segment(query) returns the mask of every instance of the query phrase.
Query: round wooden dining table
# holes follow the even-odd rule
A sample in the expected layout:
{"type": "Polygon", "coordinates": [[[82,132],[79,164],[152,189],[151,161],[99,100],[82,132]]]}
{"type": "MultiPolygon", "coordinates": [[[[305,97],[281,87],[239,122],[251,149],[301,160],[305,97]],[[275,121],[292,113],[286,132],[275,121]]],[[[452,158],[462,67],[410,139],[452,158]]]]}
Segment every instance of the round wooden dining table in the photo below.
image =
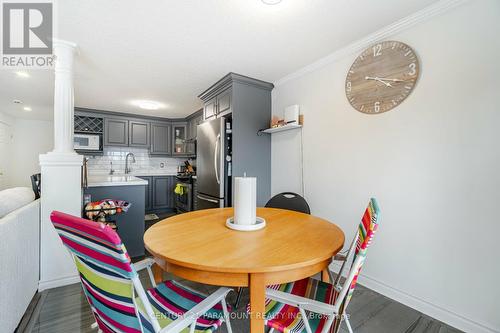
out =
{"type": "Polygon", "coordinates": [[[195,211],[174,216],[157,223],[147,230],[144,236],[145,247],[153,255],[156,262],[155,278],[160,281],[163,270],[185,279],[205,284],[232,287],[250,287],[250,333],[264,333],[265,291],[266,285],[285,283],[302,279],[323,271],[323,278],[327,278],[326,270],[333,256],[342,249],[345,237],[341,229],[334,224],[314,216],[287,210],[268,208],[257,208],[257,216],[264,218],[267,224],[265,228],[257,231],[246,232],[233,230],[226,227],[226,220],[233,216],[233,208],[222,208],[195,211]]]}

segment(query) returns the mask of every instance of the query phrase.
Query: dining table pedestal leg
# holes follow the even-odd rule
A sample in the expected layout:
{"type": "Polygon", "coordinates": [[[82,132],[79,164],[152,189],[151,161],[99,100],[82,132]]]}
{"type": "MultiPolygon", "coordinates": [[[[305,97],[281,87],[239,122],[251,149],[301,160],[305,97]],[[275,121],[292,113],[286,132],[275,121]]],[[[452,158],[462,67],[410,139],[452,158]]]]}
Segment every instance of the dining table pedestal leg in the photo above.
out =
{"type": "Polygon", "coordinates": [[[266,287],[265,282],[264,275],[260,273],[253,273],[249,275],[250,299],[250,321],[251,333],[264,333],[265,323],[264,317],[265,311],[265,289],[266,287]]]}
{"type": "Polygon", "coordinates": [[[158,264],[154,264],[152,267],[153,275],[154,279],[157,284],[161,283],[163,280],[163,270],[158,264]]]}
{"type": "Polygon", "coordinates": [[[328,271],[328,267],[324,269],[321,273],[321,278],[322,282],[330,283],[331,282],[330,280],[330,276],[328,271]]]}

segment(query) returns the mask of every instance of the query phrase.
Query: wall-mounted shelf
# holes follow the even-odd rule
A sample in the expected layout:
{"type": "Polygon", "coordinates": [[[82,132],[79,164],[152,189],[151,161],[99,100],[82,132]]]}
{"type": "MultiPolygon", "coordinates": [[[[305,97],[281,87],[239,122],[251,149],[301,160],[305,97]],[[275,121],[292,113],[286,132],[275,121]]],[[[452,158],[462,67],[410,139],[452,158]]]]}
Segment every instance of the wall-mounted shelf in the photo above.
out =
{"type": "Polygon", "coordinates": [[[302,128],[302,125],[294,124],[290,124],[286,125],[267,129],[259,131],[261,133],[266,133],[270,134],[278,132],[296,129],[302,128]]]}

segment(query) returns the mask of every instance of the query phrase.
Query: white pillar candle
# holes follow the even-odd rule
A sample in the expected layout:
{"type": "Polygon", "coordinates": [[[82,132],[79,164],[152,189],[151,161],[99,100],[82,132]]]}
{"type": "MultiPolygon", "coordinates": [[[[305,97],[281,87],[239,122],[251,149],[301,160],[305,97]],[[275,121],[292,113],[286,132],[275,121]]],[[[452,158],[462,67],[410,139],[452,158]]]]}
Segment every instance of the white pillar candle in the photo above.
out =
{"type": "Polygon", "coordinates": [[[234,223],[242,225],[250,225],[256,223],[256,177],[236,177],[235,180],[234,207],[234,223]]]}

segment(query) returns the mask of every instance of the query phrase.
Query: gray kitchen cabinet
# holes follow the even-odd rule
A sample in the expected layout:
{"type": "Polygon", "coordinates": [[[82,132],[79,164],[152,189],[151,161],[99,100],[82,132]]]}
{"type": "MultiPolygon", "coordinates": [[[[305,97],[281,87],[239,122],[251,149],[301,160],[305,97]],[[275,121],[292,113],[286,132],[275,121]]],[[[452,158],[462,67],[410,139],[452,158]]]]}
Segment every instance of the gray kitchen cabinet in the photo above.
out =
{"type": "Polygon", "coordinates": [[[204,107],[204,119],[207,120],[216,118],[217,114],[217,97],[215,97],[205,102],[204,107]]]}
{"type": "Polygon", "coordinates": [[[198,192],[197,179],[194,179],[193,177],[193,211],[198,210],[198,196],[197,198],[198,192]]]}
{"type": "Polygon", "coordinates": [[[131,120],[129,122],[129,146],[134,147],[139,147],[148,148],[150,145],[150,123],[141,121],[131,120]]]}
{"type": "Polygon", "coordinates": [[[152,211],[152,181],[153,177],[149,176],[141,176],[137,178],[140,178],[147,181],[148,183],[145,188],[145,212],[148,213],[152,211]]]}
{"type": "Polygon", "coordinates": [[[195,156],[196,154],[196,145],[197,131],[197,127],[203,120],[203,112],[200,112],[200,114],[195,116],[195,117],[190,118],[188,122],[188,139],[186,148],[188,157],[189,156],[195,156]]]}
{"type": "Polygon", "coordinates": [[[175,198],[174,194],[175,182],[175,176],[155,176],[152,180],[152,194],[153,192],[152,208],[153,210],[164,209],[175,209],[175,198]]]}
{"type": "Polygon", "coordinates": [[[232,111],[232,90],[233,89],[229,88],[218,94],[217,99],[217,117],[225,116],[226,115],[231,113],[232,111]]]}
{"type": "Polygon", "coordinates": [[[145,185],[134,185],[132,186],[111,186],[89,187],[84,189],[84,193],[90,195],[93,201],[105,199],[111,199],[124,200],[132,204],[126,213],[115,215],[111,218],[116,222],[117,228],[117,232],[126,247],[128,252],[131,257],[144,256],[144,243],[143,238],[145,225],[144,221],[145,209],[144,201],[145,193],[145,185]]]}
{"type": "Polygon", "coordinates": [[[187,152],[187,142],[186,144],[187,136],[187,125],[186,121],[181,123],[172,123],[172,156],[186,156],[187,152]]]}
{"type": "Polygon", "coordinates": [[[171,127],[171,123],[151,123],[151,144],[150,155],[170,155],[172,151],[172,144],[171,127]]]}
{"type": "Polygon", "coordinates": [[[232,91],[231,87],[224,87],[223,91],[217,91],[216,95],[207,100],[204,104],[204,110],[203,117],[204,115],[204,120],[208,120],[227,115],[232,113],[232,91]]]}
{"type": "Polygon", "coordinates": [[[115,118],[105,118],[104,121],[105,125],[104,134],[104,146],[129,146],[129,124],[128,120],[121,119],[115,118]]]}

